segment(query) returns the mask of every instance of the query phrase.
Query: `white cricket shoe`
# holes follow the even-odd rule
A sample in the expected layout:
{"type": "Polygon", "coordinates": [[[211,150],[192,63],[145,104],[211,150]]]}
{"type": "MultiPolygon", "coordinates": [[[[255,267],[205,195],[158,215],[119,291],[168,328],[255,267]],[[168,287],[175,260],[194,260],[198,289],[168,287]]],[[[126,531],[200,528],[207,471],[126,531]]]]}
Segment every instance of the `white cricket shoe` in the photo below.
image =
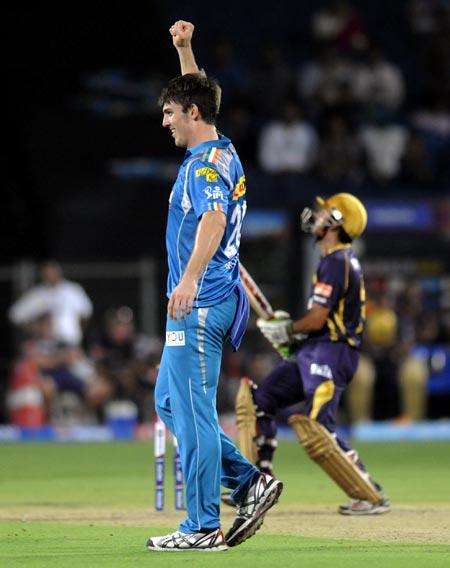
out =
{"type": "Polygon", "coordinates": [[[352,515],[356,516],[369,515],[374,515],[386,513],[391,510],[391,506],[389,501],[387,498],[383,498],[379,503],[375,504],[365,500],[361,500],[353,499],[347,504],[338,506],[338,512],[343,515],[352,515]]]}
{"type": "Polygon", "coordinates": [[[237,515],[232,526],[226,535],[225,540],[227,545],[231,547],[240,544],[253,535],[262,525],[266,513],[277,501],[283,489],[283,483],[275,478],[262,472],[256,482],[251,486],[246,495],[238,505],[237,515]]]}
{"type": "Polygon", "coordinates": [[[222,530],[219,528],[210,533],[185,533],[178,531],[164,536],[156,537],[152,537],[148,540],[146,545],[149,551],[180,552],[190,551],[213,552],[225,551],[228,550],[222,530]]]}

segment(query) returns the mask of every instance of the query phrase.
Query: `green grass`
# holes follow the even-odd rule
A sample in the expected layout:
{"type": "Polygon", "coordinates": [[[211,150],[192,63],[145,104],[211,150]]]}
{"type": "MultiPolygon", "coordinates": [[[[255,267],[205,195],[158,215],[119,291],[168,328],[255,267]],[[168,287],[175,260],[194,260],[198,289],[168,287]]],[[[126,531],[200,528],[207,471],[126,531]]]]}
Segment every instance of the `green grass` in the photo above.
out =
{"type": "MultiPolygon", "coordinates": [[[[284,566],[350,568],[354,566],[435,567],[450,567],[450,545],[368,541],[360,539],[318,538],[270,533],[269,527],[243,545],[224,553],[208,554],[191,553],[180,555],[147,552],[143,546],[149,534],[163,534],[176,528],[165,523],[163,514],[159,523],[148,524],[144,521],[131,526],[121,522],[91,521],[69,522],[4,520],[0,524],[0,567],[98,567],[175,566],[181,562],[189,562],[192,567],[213,566],[265,567],[284,566]]],[[[117,443],[109,444],[7,444],[0,446],[0,513],[8,519],[7,511],[15,508],[26,513],[28,509],[75,511],[86,507],[121,511],[129,509],[145,510],[153,506],[153,462],[151,445],[144,443],[117,443]]],[[[450,468],[450,443],[394,443],[358,445],[359,450],[374,477],[382,481],[394,503],[408,507],[423,504],[427,507],[450,506],[449,476],[450,468]]],[[[280,443],[276,462],[278,474],[286,484],[280,507],[307,505],[311,511],[320,506],[335,507],[342,499],[342,494],[313,463],[308,460],[295,442],[280,443]]],[[[303,513],[302,522],[315,522],[313,515],[309,521],[303,513]]],[[[336,524],[343,521],[336,514],[336,524]]]]}
{"type": "MultiPolygon", "coordinates": [[[[368,542],[316,539],[278,535],[269,535],[264,538],[254,538],[241,546],[223,553],[204,554],[200,553],[189,553],[177,554],[148,552],[142,547],[148,535],[148,529],[142,528],[97,526],[93,524],[79,525],[44,523],[9,523],[1,536],[0,564],[6,568],[33,567],[39,568],[106,567],[135,568],[139,566],[169,567],[189,564],[195,568],[208,567],[256,566],[264,568],[283,565],[283,568],[344,566],[349,567],[384,567],[407,568],[416,567],[437,568],[449,566],[450,547],[435,545],[389,545],[368,542]]],[[[156,531],[168,528],[155,527],[156,531]]]]}

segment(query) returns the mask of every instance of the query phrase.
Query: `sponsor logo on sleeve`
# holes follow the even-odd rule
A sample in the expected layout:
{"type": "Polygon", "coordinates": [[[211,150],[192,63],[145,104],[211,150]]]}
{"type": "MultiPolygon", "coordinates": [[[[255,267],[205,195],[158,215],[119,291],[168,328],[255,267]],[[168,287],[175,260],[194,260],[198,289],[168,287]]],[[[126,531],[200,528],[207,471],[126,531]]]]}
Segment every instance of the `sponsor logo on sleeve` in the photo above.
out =
{"type": "Polygon", "coordinates": [[[195,176],[197,177],[204,176],[206,180],[206,182],[211,183],[217,182],[219,176],[218,172],[214,169],[209,167],[203,167],[196,170],[195,171],[195,176]]]}
{"type": "Polygon", "coordinates": [[[325,283],[317,282],[314,287],[313,294],[323,296],[327,298],[331,297],[333,290],[333,286],[325,283]]]}
{"type": "Polygon", "coordinates": [[[220,200],[224,201],[224,195],[223,190],[219,187],[221,186],[207,186],[207,187],[203,189],[205,194],[208,199],[220,200]]]}
{"type": "Polygon", "coordinates": [[[234,189],[232,200],[235,201],[246,194],[246,180],[244,175],[239,178],[239,180],[234,189]]]}
{"type": "Polygon", "coordinates": [[[166,331],[166,345],[169,347],[184,346],[185,344],[185,332],[183,331],[166,331]]]}

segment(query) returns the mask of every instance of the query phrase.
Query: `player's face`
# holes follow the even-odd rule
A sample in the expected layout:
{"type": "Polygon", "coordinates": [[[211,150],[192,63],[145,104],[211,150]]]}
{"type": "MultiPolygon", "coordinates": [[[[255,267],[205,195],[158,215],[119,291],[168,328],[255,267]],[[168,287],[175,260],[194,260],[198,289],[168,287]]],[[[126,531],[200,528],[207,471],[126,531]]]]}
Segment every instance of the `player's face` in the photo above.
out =
{"type": "Polygon", "coordinates": [[[323,208],[315,212],[314,217],[315,219],[312,231],[313,234],[320,238],[324,236],[325,229],[328,225],[329,217],[330,217],[330,213],[329,209],[323,208]]]}
{"type": "Polygon", "coordinates": [[[177,147],[188,147],[191,130],[191,122],[189,113],[183,112],[181,105],[172,102],[164,104],[163,109],[163,120],[162,124],[164,128],[169,128],[171,132],[177,147]]]}

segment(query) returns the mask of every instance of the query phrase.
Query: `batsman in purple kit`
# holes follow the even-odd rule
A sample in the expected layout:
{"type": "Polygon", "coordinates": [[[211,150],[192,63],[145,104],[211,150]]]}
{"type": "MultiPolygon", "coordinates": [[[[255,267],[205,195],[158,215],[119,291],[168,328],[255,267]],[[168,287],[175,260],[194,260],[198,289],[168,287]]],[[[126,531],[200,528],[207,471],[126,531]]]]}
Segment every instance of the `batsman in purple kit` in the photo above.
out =
{"type": "Polygon", "coordinates": [[[335,433],[337,409],[342,395],[352,378],[357,368],[365,316],[365,292],[361,266],[351,247],[352,241],[361,235],[367,223],[367,212],[359,199],[349,193],[339,193],[327,199],[317,198],[319,209],[314,212],[307,207],[302,213],[302,229],[315,235],[321,251],[321,258],[313,279],[307,314],[294,322],[286,312],[275,312],[275,320],[258,319],[257,324],[263,334],[282,355],[283,360],[258,387],[243,382],[237,399],[237,415],[241,438],[244,431],[252,432],[248,416],[253,414],[256,420],[256,464],[261,471],[272,474],[272,458],[277,445],[275,416],[278,410],[302,401],[306,404],[304,413],[290,416],[289,421],[306,452],[343,490],[351,499],[350,503],[339,507],[339,513],[346,515],[363,515],[384,513],[390,510],[390,504],[379,485],[370,477],[355,451],[335,433]]]}

